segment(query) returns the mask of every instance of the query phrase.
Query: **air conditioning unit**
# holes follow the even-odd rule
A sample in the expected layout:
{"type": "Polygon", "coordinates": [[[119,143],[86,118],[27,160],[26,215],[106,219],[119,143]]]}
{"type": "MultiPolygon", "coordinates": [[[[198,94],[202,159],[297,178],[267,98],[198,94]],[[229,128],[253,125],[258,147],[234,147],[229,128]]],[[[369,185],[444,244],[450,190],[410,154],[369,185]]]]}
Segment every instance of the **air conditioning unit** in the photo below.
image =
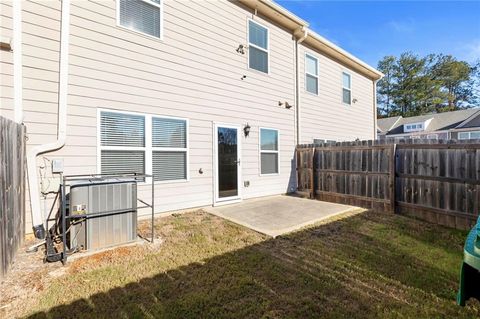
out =
{"type": "Polygon", "coordinates": [[[68,196],[68,214],[75,215],[94,214],[85,218],[73,219],[70,226],[69,237],[69,243],[70,249],[93,250],[131,242],[137,240],[137,184],[135,180],[118,179],[115,178],[111,179],[92,179],[76,181],[71,184],[68,196]],[[107,216],[93,216],[96,214],[108,213],[112,213],[107,216]]]}

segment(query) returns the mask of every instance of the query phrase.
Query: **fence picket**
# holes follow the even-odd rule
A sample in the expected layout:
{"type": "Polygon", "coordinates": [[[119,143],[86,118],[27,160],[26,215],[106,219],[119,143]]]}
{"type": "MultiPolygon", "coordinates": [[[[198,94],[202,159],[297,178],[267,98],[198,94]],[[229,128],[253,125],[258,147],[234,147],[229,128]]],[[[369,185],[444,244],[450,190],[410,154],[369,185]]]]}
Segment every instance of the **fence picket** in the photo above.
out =
{"type": "Polygon", "coordinates": [[[451,227],[468,228],[475,223],[479,212],[480,188],[480,141],[476,140],[464,142],[452,140],[422,140],[402,139],[404,140],[342,142],[334,144],[328,143],[297,147],[297,158],[309,157],[312,163],[308,166],[309,160],[298,161],[299,191],[307,189],[309,196],[322,200],[361,206],[376,210],[384,210],[414,216],[451,227]]]}
{"type": "Polygon", "coordinates": [[[25,127],[4,118],[0,116],[0,277],[6,273],[14,258],[18,249],[23,242],[25,234],[25,131],[25,127]]]}

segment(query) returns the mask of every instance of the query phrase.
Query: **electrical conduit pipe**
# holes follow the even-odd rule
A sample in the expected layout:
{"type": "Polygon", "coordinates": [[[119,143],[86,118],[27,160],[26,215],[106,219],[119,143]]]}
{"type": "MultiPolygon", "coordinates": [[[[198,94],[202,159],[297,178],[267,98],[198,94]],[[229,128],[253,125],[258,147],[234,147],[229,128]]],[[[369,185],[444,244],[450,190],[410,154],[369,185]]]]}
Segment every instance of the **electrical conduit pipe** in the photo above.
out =
{"type": "Polygon", "coordinates": [[[39,145],[32,148],[27,152],[27,161],[28,179],[31,207],[33,229],[35,237],[39,239],[44,239],[46,235],[45,226],[45,220],[40,207],[40,197],[36,161],[37,156],[41,154],[57,150],[65,146],[67,123],[67,99],[68,77],[69,34],[70,6],[70,0],[62,0],[61,9],[61,23],[59,73],[58,100],[58,112],[57,139],[55,142],[39,145]]]}

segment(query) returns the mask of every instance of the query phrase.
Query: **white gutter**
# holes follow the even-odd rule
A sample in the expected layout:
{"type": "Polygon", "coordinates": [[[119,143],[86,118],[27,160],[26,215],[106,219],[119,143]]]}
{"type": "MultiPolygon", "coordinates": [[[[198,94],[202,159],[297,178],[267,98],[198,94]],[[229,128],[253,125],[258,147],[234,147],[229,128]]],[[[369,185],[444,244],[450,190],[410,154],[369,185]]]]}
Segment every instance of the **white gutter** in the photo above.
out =
{"type": "Polygon", "coordinates": [[[378,80],[382,78],[384,74],[376,69],[365,62],[361,60],[345,50],[328,40],[322,36],[315,32],[310,30],[309,35],[312,38],[322,43],[326,46],[337,52],[341,55],[366,69],[367,70],[377,75],[378,76],[378,80]]]}
{"type": "Polygon", "coordinates": [[[294,37],[297,38],[295,45],[295,70],[296,100],[295,104],[296,114],[296,134],[297,139],[296,144],[300,144],[301,138],[301,131],[300,126],[301,128],[300,106],[301,100],[300,95],[299,72],[299,44],[303,42],[308,36],[309,32],[307,27],[303,27],[294,32],[294,37]]]}
{"type": "Polygon", "coordinates": [[[22,1],[13,1],[12,11],[13,21],[13,77],[14,99],[14,121],[21,124],[23,121],[22,86],[22,78],[23,80],[22,71],[22,1]]]}
{"type": "Polygon", "coordinates": [[[374,138],[372,139],[376,140],[377,138],[377,116],[378,112],[377,107],[377,81],[379,80],[373,80],[373,99],[374,123],[374,138]]]}
{"type": "Polygon", "coordinates": [[[57,140],[54,142],[36,146],[28,151],[27,156],[27,163],[29,187],[33,228],[34,233],[37,238],[41,239],[45,238],[45,229],[44,225],[45,219],[42,215],[40,204],[40,198],[36,162],[36,157],[41,154],[57,150],[65,146],[67,122],[67,99],[68,77],[69,34],[70,4],[70,0],[62,0],[60,49],[58,99],[58,111],[57,140]]]}

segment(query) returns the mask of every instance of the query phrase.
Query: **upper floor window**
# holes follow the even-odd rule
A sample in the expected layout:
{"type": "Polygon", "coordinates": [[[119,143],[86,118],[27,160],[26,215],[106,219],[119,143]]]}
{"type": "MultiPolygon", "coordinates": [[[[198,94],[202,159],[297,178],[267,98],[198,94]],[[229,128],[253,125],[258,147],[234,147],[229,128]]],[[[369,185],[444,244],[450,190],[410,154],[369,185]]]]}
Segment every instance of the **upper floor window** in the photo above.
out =
{"type": "Polygon", "coordinates": [[[472,131],[468,132],[459,132],[458,137],[458,139],[480,139],[480,131],[472,131]]]}
{"type": "Polygon", "coordinates": [[[162,38],[162,0],[118,0],[119,5],[118,12],[118,23],[123,27],[158,38],[162,38]]]}
{"type": "Polygon", "coordinates": [[[249,44],[248,48],[249,54],[249,68],[257,70],[261,72],[268,73],[269,71],[269,36],[267,28],[249,19],[248,38],[249,44]]]}
{"type": "Polygon", "coordinates": [[[306,91],[314,94],[318,94],[318,59],[308,54],[306,54],[305,59],[306,87],[306,91]]]}
{"type": "Polygon", "coordinates": [[[343,86],[342,93],[342,99],[343,103],[350,105],[351,105],[351,75],[345,72],[343,72],[342,75],[342,82],[343,86]]]}

